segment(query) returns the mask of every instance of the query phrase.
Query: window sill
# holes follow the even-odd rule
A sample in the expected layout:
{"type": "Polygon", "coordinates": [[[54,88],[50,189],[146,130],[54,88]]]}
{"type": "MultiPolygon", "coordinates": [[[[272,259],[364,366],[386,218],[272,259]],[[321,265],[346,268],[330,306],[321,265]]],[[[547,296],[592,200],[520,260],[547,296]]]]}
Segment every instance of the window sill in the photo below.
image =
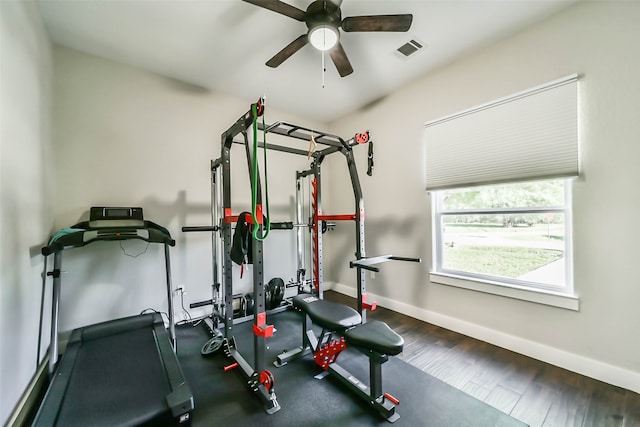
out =
{"type": "Polygon", "coordinates": [[[579,300],[577,296],[573,294],[562,293],[543,290],[534,290],[494,283],[486,281],[474,280],[453,275],[438,273],[430,273],[430,281],[434,283],[466,289],[516,299],[562,308],[570,310],[579,311],[579,300]]]}

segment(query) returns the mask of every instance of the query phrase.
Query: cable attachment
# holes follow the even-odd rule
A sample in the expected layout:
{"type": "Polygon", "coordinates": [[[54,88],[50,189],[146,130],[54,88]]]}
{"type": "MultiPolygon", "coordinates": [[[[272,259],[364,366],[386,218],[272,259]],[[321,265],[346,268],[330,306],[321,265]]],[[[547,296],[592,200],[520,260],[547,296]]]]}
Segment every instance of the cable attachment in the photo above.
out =
{"type": "Polygon", "coordinates": [[[369,140],[368,155],[368,164],[367,175],[371,177],[373,173],[374,161],[373,141],[369,140]]]}
{"type": "Polygon", "coordinates": [[[364,144],[369,143],[368,152],[368,164],[367,175],[372,177],[374,162],[373,142],[371,139],[369,130],[360,133],[356,133],[354,139],[357,144],[364,144]]]}
{"type": "Polygon", "coordinates": [[[254,106],[255,106],[256,117],[257,116],[258,117],[262,116],[264,112],[265,102],[265,97],[263,96],[258,99],[257,103],[253,104],[252,105],[252,111],[254,106]]]}

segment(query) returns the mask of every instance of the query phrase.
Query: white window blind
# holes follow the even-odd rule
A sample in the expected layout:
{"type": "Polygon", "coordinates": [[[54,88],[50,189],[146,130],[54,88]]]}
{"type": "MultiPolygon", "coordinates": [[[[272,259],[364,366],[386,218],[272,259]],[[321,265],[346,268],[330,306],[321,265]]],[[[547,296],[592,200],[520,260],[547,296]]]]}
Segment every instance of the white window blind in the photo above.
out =
{"type": "Polygon", "coordinates": [[[579,172],[578,165],[577,110],[577,74],[567,77],[425,124],[427,190],[431,190],[516,181],[577,176],[579,172]]]}

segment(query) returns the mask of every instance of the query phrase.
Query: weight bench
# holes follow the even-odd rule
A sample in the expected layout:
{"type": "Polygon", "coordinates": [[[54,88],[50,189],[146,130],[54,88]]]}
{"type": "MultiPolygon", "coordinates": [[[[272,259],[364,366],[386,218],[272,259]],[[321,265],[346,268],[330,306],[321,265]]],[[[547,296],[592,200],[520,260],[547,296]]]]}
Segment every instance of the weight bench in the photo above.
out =
{"type": "Polygon", "coordinates": [[[317,364],[340,380],[343,384],[365,401],[388,421],[393,423],[401,417],[394,411],[399,401],[388,393],[382,393],[382,364],[388,360],[388,356],[398,355],[403,349],[404,340],[385,323],[375,320],[362,324],[360,314],[349,306],[319,299],[309,294],[302,294],[293,298],[293,306],[304,313],[303,338],[303,346],[278,355],[274,365],[278,367],[311,352],[317,364]],[[369,357],[369,387],[336,362],[338,355],[346,348],[348,343],[369,357]],[[317,338],[312,328],[312,323],[322,327],[322,334],[317,338]],[[340,338],[332,338],[335,332],[340,338]]]}

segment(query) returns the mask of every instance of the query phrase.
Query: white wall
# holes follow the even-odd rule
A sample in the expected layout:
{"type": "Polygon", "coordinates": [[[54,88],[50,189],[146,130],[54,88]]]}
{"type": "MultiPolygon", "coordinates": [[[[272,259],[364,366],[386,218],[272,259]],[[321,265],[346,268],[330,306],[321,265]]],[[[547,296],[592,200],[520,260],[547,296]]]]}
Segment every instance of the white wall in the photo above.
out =
{"type": "MultiPolygon", "coordinates": [[[[640,292],[638,269],[640,226],[636,216],[640,203],[638,159],[640,155],[640,109],[637,97],[640,92],[640,58],[635,41],[640,40],[640,2],[583,2],[512,37],[437,70],[370,107],[333,124],[334,133],[350,132],[355,128],[370,128],[376,145],[374,177],[363,179],[367,217],[367,255],[390,253],[423,258],[423,264],[393,263],[383,265],[383,271],[368,283],[368,289],[386,305],[433,322],[633,390],[640,391],[640,342],[637,338],[640,292]],[[577,72],[584,75],[579,84],[580,136],[583,176],[573,184],[575,289],[581,300],[578,312],[430,283],[428,277],[431,255],[430,200],[424,189],[423,123],[577,72]]],[[[336,267],[328,275],[345,292],[352,293],[356,275],[340,260],[352,254],[352,234],[334,233],[324,256],[336,267]]],[[[331,190],[332,211],[352,207],[351,193],[342,191],[337,168],[331,190]]],[[[359,153],[361,168],[365,168],[366,153],[359,153]]]]}
{"type": "MultiPolygon", "coordinates": [[[[254,100],[232,98],[114,62],[56,46],[54,53],[55,60],[53,138],[56,151],[56,180],[59,190],[55,205],[55,226],[62,229],[86,218],[90,206],[143,206],[146,218],[168,227],[178,244],[171,250],[174,287],[186,285],[185,304],[211,298],[211,242],[209,233],[181,233],[182,225],[210,225],[210,160],[220,157],[220,135],[249,109],[254,100]]],[[[124,256],[118,243],[100,242],[64,253],[63,269],[69,272],[63,276],[61,316],[61,330],[122,316],[137,314],[146,307],[166,311],[163,254],[161,247],[150,246],[145,254],[135,258],[124,256]]],[[[290,221],[294,219],[295,170],[308,168],[307,157],[273,152],[269,152],[269,178],[272,221],[290,221]]],[[[287,231],[273,231],[265,243],[265,280],[278,275],[285,280],[295,277],[294,233],[287,231]]],[[[237,144],[232,151],[232,205],[235,214],[250,209],[251,196],[244,149],[237,144]]],[[[315,128],[314,123],[269,109],[267,92],[266,121],[285,120],[315,128]]],[[[144,250],[147,245],[139,241],[125,241],[122,247],[134,255],[144,250]]],[[[246,271],[244,281],[234,283],[234,291],[250,291],[250,271],[246,271]]],[[[176,298],[176,315],[181,318],[180,299],[176,298]]],[[[210,309],[192,310],[192,315],[207,313],[210,309]]],[[[234,279],[239,279],[239,268],[234,268],[234,279]]]]}
{"type": "MultiPolygon", "coordinates": [[[[50,136],[50,115],[52,68],[51,47],[36,7],[32,3],[1,1],[0,6],[0,105],[2,125],[0,133],[0,242],[0,336],[2,340],[0,347],[0,421],[3,425],[35,371],[38,359],[37,350],[38,323],[42,284],[40,275],[44,267],[39,250],[52,228],[53,217],[52,208],[53,193],[50,136]]],[[[45,350],[48,341],[45,337],[43,343],[45,350]]]]}

